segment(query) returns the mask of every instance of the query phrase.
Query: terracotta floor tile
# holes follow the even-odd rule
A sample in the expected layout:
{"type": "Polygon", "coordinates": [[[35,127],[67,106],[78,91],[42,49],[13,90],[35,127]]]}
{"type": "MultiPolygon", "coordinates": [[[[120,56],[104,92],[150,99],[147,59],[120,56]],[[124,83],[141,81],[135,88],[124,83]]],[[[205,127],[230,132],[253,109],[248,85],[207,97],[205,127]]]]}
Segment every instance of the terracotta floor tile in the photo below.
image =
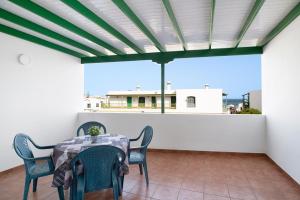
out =
{"type": "Polygon", "coordinates": [[[151,200],[148,198],[137,195],[129,193],[127,193],[123,195],[122,200],[151,200]]]}
{"type": "Polygon", "coordinates": [[[256,190],[255,189],[255,194],[257,198],[257,200],[287,200],[284,198],[284,194],[279,191],[275,191],[260,189],[256,190]]]}
{"type": "Polygon", "coordinates": [[[247,187],[240,187],[232,186],[228,186],[229,192],[231,198],[235,198],[245,200],[256,200],[255,194],[253,190],[251,188],[247,187]]]}
{"type": "MultiPolygon", "coordinates": [[[[268,157],[264,156],[236,154],[216,153],[197,153],[149,152],[148,157],[148,163],[150,184],[147,189],[144,175],[139,175],[139,169],[137,165],[130,165],[129,175],[125,175],[125,180],[123,192],[123,197],[119,200],[140,200],[151,199],[155,200],[159,199],[163,200],[174,199],[201,199],[201,193],[204,197],[204,200],[237,200],[254,199],[253,195],[259,200],[300,200],[300,186],[291,180],[292,179],[280,171],[268,157]]],[[[0,174],[0,200],[13,200],[22,199],[25,175],[23,167],[11,173],[5,174],[0,174]]],[[[39,178],[38,185],[38,191],[32,194],[32,186],[28,196],[28,200],[58,200],[57,190],[51,187],[52,176],[39,178]]],[[[111,189],[85,194],[85,200],[113,200],[113,194],[111,189]]],[[[68,199],[68,191],[66,191],[64,196],[68,199]]]]}
{"type": "Polygon", "coordinates": [[[146,185],[146,183],[141,182],[143,183],[136,181],[138,180],[127,179],[125,176],[124,182],[123,191],[128,192],[129,192],[133,189],[135,185],[139,184],[143,184],[146,185]]]}
{"type": "Polygon", "coordinates": [[[288,193],[283,193],[284,199],[287,200],[299,200],[300,198],[300,193],[298,192],[292,192],[294,193],[286,192],[288,193]]]}
{"type": "Polygon", "coordinates": [[[204,190],[204,182],[200,180],[197,178],[186,178],[182,183],[181,188],[184,189],[185,189],[198,192],[203,192],[204,190]]]}
{"type": "Polygon", "coordinates": [[[165,186],[160,185],[160,187],[159,185],[154,193],[153,198],[163,200],[177,200],[179,191],[179,189],[171,187],[165,186]]]}
{"type": "Polygon", "coordinates": [[[219,196],[215,195],[204,194],[204,200],[230,200],[230,198],[226,197],[219,196]]]}
{"type": "Polygon", "coordinates": [[[204,186],[204,193],[207,194],[219,195],[220,196],[229,197],[228,189],[226,184],[207,183],[204,186]]]}
{"type": "Polygon", "coordinates": [[[180,189],[182,190],[179,191],[178,200],[203,200],[203,193],[195,192],[187,190],[180,189]]]}
{"type": "Polygon", "coordinates": [[[279,187],[276,183],[276,182],[271,181],[267,180],[257,179],[248,179],[252,188],[256,190],[256,189],[261,190],[259,189],[263,190],[278,191],[279,191],[279,187]]]}
{"type": "Polygon", "coordinates": [[[131,191],[129,192],[140,196],[147,197],[152,197],[154,193],[159,185],[150,183],[148,186],[145,184],[138,184],[134,186],[131,191]]]}

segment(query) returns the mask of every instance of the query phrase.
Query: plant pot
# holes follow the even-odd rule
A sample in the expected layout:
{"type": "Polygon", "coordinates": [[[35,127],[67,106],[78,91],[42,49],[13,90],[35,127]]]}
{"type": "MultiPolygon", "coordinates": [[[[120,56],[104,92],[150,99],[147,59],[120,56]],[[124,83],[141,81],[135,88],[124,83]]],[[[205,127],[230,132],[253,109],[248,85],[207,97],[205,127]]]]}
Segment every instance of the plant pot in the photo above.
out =
{"type": "Polygon", "coordinates": [[[91,136],[91,143],[96,143],[97,141],[97,136],[91,136]]]}

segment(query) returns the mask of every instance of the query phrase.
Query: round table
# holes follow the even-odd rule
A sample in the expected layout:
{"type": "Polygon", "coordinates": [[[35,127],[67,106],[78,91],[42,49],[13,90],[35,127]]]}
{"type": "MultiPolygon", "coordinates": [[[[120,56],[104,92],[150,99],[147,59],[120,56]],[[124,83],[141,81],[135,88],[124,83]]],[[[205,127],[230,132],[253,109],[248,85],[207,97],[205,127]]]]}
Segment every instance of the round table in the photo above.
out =
{"type": "Polygon", "coordinates": [[[54,147],[52,156],[55,168],[52,185],[54,187],[62,186],[63,185],[66,190],[71,185],[72,179],[72,171],[70,167],[70,163],[73,158],[79,153],[84,150],[93,146],[100,145],[111,145],[119,148],[123,150],[126,156],[125,162],[123,164],[120,169],[120,175],[127,174],[129,170],[128,163],[128,156],[129,140],[126,136],[120,135],[106,134],[97,136],[97,141],[93,144],[90,135],[75,137],[71,139],[66,140],[58,144],[54,147]]]}

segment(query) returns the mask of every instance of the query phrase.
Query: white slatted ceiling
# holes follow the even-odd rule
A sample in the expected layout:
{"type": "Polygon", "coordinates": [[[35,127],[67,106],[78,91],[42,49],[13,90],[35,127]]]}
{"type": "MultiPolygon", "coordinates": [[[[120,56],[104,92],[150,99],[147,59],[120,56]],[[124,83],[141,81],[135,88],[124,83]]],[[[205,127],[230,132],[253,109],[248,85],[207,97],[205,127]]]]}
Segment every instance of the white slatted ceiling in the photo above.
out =
{"type": "Polygon", "coordinates": [[[215,15],[213,29],[213,37],[212,48],[229,48],[234,47],[236,41],[239,33],[247,18],[253,6],[255,1],[251,0],[217,0],[215,7],[215,15]]]}
{"type": "Polygon", "coordinates": [[[81,43],[85,45],[101,52],[105,53],[105,49],[94,43],[84,38],[77,35],[72,32],[65,29],[60,26],[53,23],[37,15],[10,2],[6,0],[2,0],[0,4],[0,7],[6,10],[30,21],[49,29],[69,38],[81,43]]]}
{"type": "MultiPolygon", "coordinates": [[[[208,49],[210,15],[211,9],[211,0],[170,0],[171,5],[187,46],[187,50],[208,49]]],[[[227,48],[234,47],[237,37],[249,14],[254,4],[255,0],[216,0],[215,14],[212,38],[212,48],[227,48]]],[[[182,45],[162,3],[161,0],[124,0],[149,29],[160,43],[165,47],[167,51],[179,51],[183,50],[182,45]]],[[[153,52],[158,52],[158,50],[145,34],[141,32],[131,20],[110,0],[79,0],[89,9],[106,21],[139,47],[145,50],[146,53],[153,52]]],[[[284,18],[300,0],[266,0],[266,1],[240,43],[240,47],[255,46],[284,18]]],[[[129,54],[136,53],[135,51],[103,29],[58,0],[33,0],[37,3],[45,8],[85,30],[115,47],[129,54]]],[[[0,7],[11,12],[63,35],[104,53],[108,55],[113,55],[115,54],[88,40],[18,6],[6,0],[0,0],[0,7]]],[[[87,55],[91,54],[61,42],[31,31],[32,34],[57,44],[87,55]]],[[[3,20],[0,22],[29,34],[29,30],[3,20]]]]}
{"type": "Polygon", "coordinates": [[[240,47],[252,46],[256,46],[288,13],[300,2],[300,0],[266,0],[260,11],[252,23],[240,44],[240,47]]]}
{"type": "Polygon", "coordinates": [[[122,13],[118,7],[110,0],[80,0],[81,4],[82,3],[88,8],[116,29],[131,41],[146,52],[148,53],[153,52],[158,52],[158,51],[152,43],[134,24],[130,19],[128,19],[126,15],[122,13]]]}
{"type": "Polygon", "coordinates": [[[171,4],[177,20],[182,33],[186,42],[188,50],[205,49],[209,47],[208,41],[209,35],[209,24],[210,20],[211,8],[210,0],[204,0],[198,1],[200,0],[170,0],[171,4]]]}
{"type": "Polygon", "coordinates": [[[8,21],[1,18],[0,19],[0,24],[6,25],[7,26],[18,30],[26,33],[40,38],[53,43],[64,47],[77,52],[80,53],[81,53],[87,56],[93,56],[93,55],[80,49],[76,48],[72,46],[59,41],[46,36],[31,30],[23,27],[21,26],[8,21]]]}
{"type": "Polygon", "coordinates": [[[179,40],[177,35],[163,5],[161,0],[145,1],[129,0],[125,0],[128,5],[134,12],[143,22],[154,35],[161,45],[163,45],[167,51],[178,51],[183,50],[183,46],[179,40]]]}
{"type": "MultiPolygon", "coordinates": [[[[127,53],[128,54],[136,53],[135,51],[130,48],[125,44],[96,24],[90,20],[80,14],[62,2],[57,0],[34,0],[34,2],[45,8],[50,11],[63,18],[84,30],[101,39],[111,45],[122,51],[127,53]]],[[[107,54],[111,54],[112,53],[107,50],[107,54]]]]}

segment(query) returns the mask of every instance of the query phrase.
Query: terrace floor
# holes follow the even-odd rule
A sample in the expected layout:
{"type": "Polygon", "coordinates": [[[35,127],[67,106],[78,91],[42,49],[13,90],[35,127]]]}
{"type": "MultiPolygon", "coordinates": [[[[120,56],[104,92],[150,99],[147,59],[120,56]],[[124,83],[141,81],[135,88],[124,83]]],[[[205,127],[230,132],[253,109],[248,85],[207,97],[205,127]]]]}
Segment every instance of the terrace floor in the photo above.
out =
{"type": "MultiPolygon", "coordinates": [[[[222,153],[189,153],[167,152],[150,152],[148,158],[148,164],[150,180],[150,186],[146,188],[145,180],[139,173],[138,166],[131,166],[129,175],[125,176],[125,182],[122,200],[158,199],[165,200],[251,200],[300,200],[300,186],[279,169],[267,156],[261,155],[238,154],[222,153]]],[[[24,172],[21,167],[17,170],[0,176],[0,199],[10,200],[11,199],[21,199],[23,190],[24,176],[24,172]]],[[[34,195],[30,190],[28,199],[51,200],[58,199],[58,195],[55,189],[50,187],[52,176],[39,179],[38,190],[34,195]]],[[[100,192],[90,193],[85,196],[87,200],[99,199],[107,200],[112,199],[112,192],[108,190],[100,192]]],[[[66,192],[66,199],[68,199],[68,192],[66,192]]]]}

